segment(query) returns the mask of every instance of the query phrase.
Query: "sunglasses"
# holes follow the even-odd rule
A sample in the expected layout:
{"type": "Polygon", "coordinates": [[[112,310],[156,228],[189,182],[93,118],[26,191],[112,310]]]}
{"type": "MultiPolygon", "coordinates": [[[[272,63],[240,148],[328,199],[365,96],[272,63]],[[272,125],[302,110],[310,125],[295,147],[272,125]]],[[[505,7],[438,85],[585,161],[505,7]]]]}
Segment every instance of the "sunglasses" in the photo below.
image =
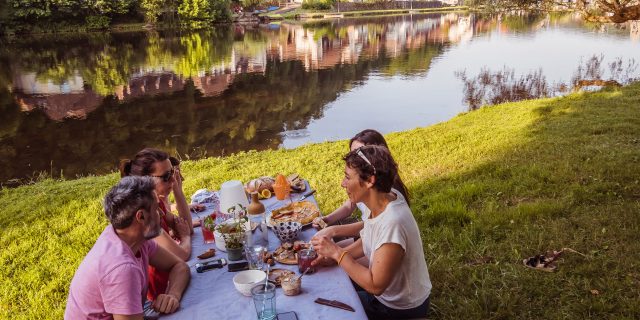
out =
{"type": "Polygon", "coordinates": [[[172,166],[171,170],[166,172],[165,174],[158,176],[150,175],[153,177],[159,178],[164,182],[168,182],[173,176],[175,172],[175,170],[172,166]]]}
{"type": "Polygon", "coordinates": [[[358,148],[356,154],[362,158],[365,162],[373,168],[373,172],[375,176],[376,173],[376,169],[369,160],[364,154],[361,149],[363,148],[361,147],[362,148],[358,148]]]}

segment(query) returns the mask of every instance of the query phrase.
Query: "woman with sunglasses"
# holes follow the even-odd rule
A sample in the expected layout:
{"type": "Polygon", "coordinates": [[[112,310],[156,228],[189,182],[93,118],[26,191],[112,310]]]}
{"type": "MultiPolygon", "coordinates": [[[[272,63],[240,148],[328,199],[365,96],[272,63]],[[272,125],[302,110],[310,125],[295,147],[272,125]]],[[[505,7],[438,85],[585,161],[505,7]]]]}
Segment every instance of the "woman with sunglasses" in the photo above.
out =
{"type": "MultiPolygon", "coordinates": [[[[356,289],[369,319],[407,319],[427,316],[429,305],[429,297],[432,287],[425,259],[420,231],[407,202],[401,192],[393,188],[393,182],[397,174],[397,165],[386,148],[378,146],[365,146],[348,153],[345,157],[345,174],[342,185],[352,203],[363,202],[366,206],[365,213],[368,217],[357,241],[345,248],[339,246],[326,236],[314,236],[311,242],[319,256],[329,258],[345,271],[356,285],[356,289]],[[370,262],[368,267],[362,265],[355,260],[364,257],[370,262]]],[[[322,260],[317,259],[314,265],[322,260]]]]}
{"type": "MultiPolygon", "coordinates": [[[[365,215],[366,207],[362,202],[354,203],[347,199],[342,206],[335,210],[330,214],[324,217],[315,219],[313,225],[318,229],[320,224],[318,219],[322,219],[329,227],[319,231],[317,235],[325,235],[331,238],[338,237],[357,237],[360,231],[363,227],[363,223],[368,217],[365,215]],[[362,221],[343,225],[335,225],[352,215],[356,208],[360,209],[362,221]]],[[[387,143],[383,135],[377,131],[372,129],[364,129],[349,140],[350,152],[364,146],[375,145],[384,147],[388,149],[387,143]]],[[[393,181],[393,187],[401,193],[408,204],[410,203],[406,187],[398,174],[393,181]]]]}
{"type": "MultiPolygon", "coordinates": [[[[155,190],[160,200],[159,205],[159,213],[161,217],[161,225],[163,230],[159,236],[153,239],[157,244],[185,261],[189,259],[191,252],[191,235],[193,231],[190,209],[182,189],[182,177],[180,173],[179,160],[169,156],[165,151],[149,148],[145,148],[136,154],[133,159],[121,160],[120,169],[121,176],[150,176],[155,178],[155,190]],[[178,216],[171,214],[171,204],[168,197],[172,192],[175,200],[178,216]]],[[[165,293],[168,282],[168,274],[150,266],[148,271],[149,275],[148,299],[153,300],[160,294],[165,293]]]]}

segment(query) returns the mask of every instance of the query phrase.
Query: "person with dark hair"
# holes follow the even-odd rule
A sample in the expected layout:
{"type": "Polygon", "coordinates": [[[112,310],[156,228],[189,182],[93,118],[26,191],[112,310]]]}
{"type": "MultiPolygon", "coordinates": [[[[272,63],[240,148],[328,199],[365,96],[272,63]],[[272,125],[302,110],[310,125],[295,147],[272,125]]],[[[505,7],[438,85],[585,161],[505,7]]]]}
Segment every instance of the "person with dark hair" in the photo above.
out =
{"type": "Polygon", "coordinates": [[[315,235],[311,242],[319,257],[312,263],[316,265],[328,258],[346,271],[355,284],[361,301],[369,319],[406,319],[426,316],[429,308],[429,297],[432,287],[425,259],[420,231],[407,202],[401,192],[393,188],[395,178],[397,174],[397,165],[391,156],[387,148],[379,146],[364,146],[348,153],[345,157],[345,174],[342,184],[350,200],[355,203],[362,202],[366,205],[365,213],[368,217],[360,233],[360,239],[345,248],[340,247],[325,235],[315,235]],[[364,266],[355,260],[363,257],[368,258],[369,266],[364,266]]]}
{"type": "Polygon", "coordinates": [[[159,295],[152,305],[154,310],[161,313],[173,313],[178,309],[182,295],[190,280],[190,271],[187,264],[151,240],[159,235],[161,230],[158,210],[158,198],[154,190],[155,184],[151,177],[125,177],[106,194],[103,204],[106,216],[110,223],[99,237],[76,271],[70,286],[64,319],[143,319],[143,304],[147,290],[147,266],[151,265],[169,274],[169,286],[164,294],[159,295]]]}
{"type": "MultiPolygon", "coordinates": [[[[121,176],[145,176],[152,177],[155,183],[155,190],[159,198],[158,204],[161,215],[161,234],[153,240],[161,247],[185,261],[190,258],[192,248],[191,243],[191,235],[193,231],[190,210],[182,189],[182,177],[180,173],[179,160],[160,150],[149,148],[145,148],[139,152],[130,160],[122,160],[120,166],[121,176]],[[169,198],[170,193],[173,193],[177,206],[178,216],[171,214],[169,198]]],[[[168,283],[168,274],[149,266],[149,281],[148,300],[154,300],[159,295],[166,291],[168,283]]]]}
{"type": "MultiPolygon", "coordinates": [[[[342,205],[331,213],[323,217],[315,218],[313,226],[319,228],[320,223],[317,219],[322,219],[329,227],[319,231],[318,234],[328,236],[332,238],[337,237],[351,237],[358,236],[358,234],[363,227],[363,222],[369,217],[364,213],[367,212],[366,207],[362,202],[354,203],[348,199],[342,205]],[[357,206],[360,211],[362,221],[358,222],[340,225],[336,225],[345,219],[351,216],[357,206]]],[[[367,146],[371,145],[382,146],[388,149],[387,143],[383,135],[377,131],[372,129],[364,129],[349,140],[350,152],[363,146],[367,146]]],[[[401,193],[408,205],[410,203],[406,187],[397,172],[393,182],[393,187],[401,193]]]]}

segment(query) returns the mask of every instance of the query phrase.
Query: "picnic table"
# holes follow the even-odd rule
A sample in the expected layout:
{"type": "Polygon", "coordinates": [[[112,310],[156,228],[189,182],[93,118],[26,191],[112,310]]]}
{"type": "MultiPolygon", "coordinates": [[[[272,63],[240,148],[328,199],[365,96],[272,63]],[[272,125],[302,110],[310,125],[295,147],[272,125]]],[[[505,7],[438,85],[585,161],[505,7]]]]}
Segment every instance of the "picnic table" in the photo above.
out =
{"type": "MultiPolygon", "coordinates": [[[[192,258],[187,262],[191,269],[191,281],[183,296],[179,310],[170,315],[164,315],[161,319],[257,319],[253,299],[243,295],[235,289],[232,279],[237,273],[228,271],[226,266],[221,269],[216,269],[202,273],[197,273],[194,266],[199,260],[196,256],[210,248],[215,248],[215,243],[205,244],[200,227],[194,229],[194,234],[192,238],[192,258]]],[[[302,279],[302,289],[300,294],[296,296],[285,296],[281,288],[276,288],[276,307],[278,313],[295,311],[299,320],[314,319],[367,319],[361,303],[348,275],[339,267],[316,268],[316,273],[305,275],[302,279]],[[355,312],[340,309],[314,303],[316,298],[322,298],[341,301],[353,307],[355,312]]],[[[264,214],[269,216],[272,210],[291,203],[289,199],[278,201],[275,196],[262,201],[268,211],[264,214]]],[[[268,235],[270,253],[282,243],[270,229],[268,235]]],[[[309,241],[316,231],[311,227],[307,227],[299,234],[299,239],[309,241]]],[[[275,268],[289,269],[299,274],[297,265],[285,265],[277,263],[275,268]]],[[[203,217],[213,212],[213,207],[208,207],[205,211],[196,215],[203,217]]],[[[227,254],[217,249],[215,258],[226,258],[227,254]]],[[[298,199],[302,194],[292,194],[291,199],[298,199]]],[[[317,204],[315,197],[311,196],[306,199],[317,204]]],[[[262,236],[256,232],[253,237],[262,236]]]]}

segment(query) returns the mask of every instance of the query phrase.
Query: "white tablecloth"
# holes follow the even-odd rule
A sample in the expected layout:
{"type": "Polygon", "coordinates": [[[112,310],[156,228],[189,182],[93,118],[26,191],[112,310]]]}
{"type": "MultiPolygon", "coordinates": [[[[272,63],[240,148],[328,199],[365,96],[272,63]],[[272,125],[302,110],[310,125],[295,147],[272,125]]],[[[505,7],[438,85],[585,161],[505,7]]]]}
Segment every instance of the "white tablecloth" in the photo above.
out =
{"type": "MultiPolygon", "coordinates": [[[[194,266],[198,260],[196,256],[210,248],[215,248],[215,244],[204,244],[201,228],[195,228],[195,232],[192,238],[192,258],[187,262],[191,267],[191,281],[182,299],[180,309],[174,314],[162,316],[162,319],[257,319],[256,313],[252,298],[242,295],[235,289],[232,279],[236,272],[227,272],[227,267],[213,270],[202,273],[197,273],[194,266]]],[[[276,307],[278,313],[296,311],[299,320],[314,319],[367,319],[361,303],[347,275],[340,267],[318,268],[315,273],[306,275],[302,279],[302,291],[300,295],[294,296],[285,296],[280,287],[276,291],[276,307]],[[319,297],[343,302],[353,307],[355,312],[348,311],[314,303],[315,299],[319,297]]],[[[263,201],[269,215],[269,209],[275,209],[290,202],[289,200],[279,201],[273,197],[263,201]]],[[[269,250],[273,252],[281,243],[272,231],[269,231],[269,250]]],[[[299,238],[303,240],[309,240],[316,232],[311,226],[302,231],[299,238]]],[[[299,274],[296,266],[277,264],[273,267],[290,269],[299,274]]],[[[227,254],[218,249],[215,258],[226,258],[227,254]]],[[[203,217],[211,213],[213,209],[209,209],[203,213],[197,214],[203,217]]],[[[293,194],[292,199],[298,199],[301,195],[293,194]]],[[[316,202],[312,196],[308,200],[316,202]]]]}

